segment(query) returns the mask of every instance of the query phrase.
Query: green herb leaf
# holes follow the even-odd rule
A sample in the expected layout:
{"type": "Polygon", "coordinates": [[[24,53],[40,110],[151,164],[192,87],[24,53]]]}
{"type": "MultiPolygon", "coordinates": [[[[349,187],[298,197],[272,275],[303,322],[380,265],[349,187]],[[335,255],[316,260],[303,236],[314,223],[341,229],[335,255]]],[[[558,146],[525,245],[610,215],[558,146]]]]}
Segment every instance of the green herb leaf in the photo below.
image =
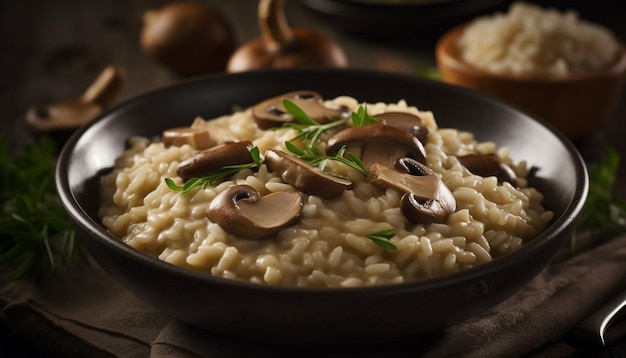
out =
{"type": "Polygon", "coordinates": [[[417,76],[422,78],[436,81],[440,81],[441,79],[441,75],[437,67],[421,67],[416,69],[416,72],[415,72],[417,76]]]}
{"type": "Polygon", "coordinates": [[[319,124],[314,120],[307,115],[300,107],[290,100],[285,98],[282,102],[286,110],[299,122],[306,125],[310,125],[314,126],[319,124]]]}
{"type": "MultiPolygon", "coordinates": [[[[283,103],[288,112],[304,125],[295,125],[291,123],[284,124],[282,128],[287,127],[295,129],[301,132],[300,134],[291,140],[285,142],[286,149],[301,159],[308,162],[312,166],[317,167],[323,172],[331,159],[343,163],[367,176],[367,172],[362,161],[353,154],[349,153],[348,158],[344,157],[345,146],[341,148],[335,156],[327,156],[321,153],[317,148],[323,132],[332,128],[343,125],[348,119],[340,120],[321,125],[311,119],[294,103],[284,98],[283,103]],[[304,149],[299,148],[293,142],[300,139],[304,145],[304,149]]],[[[374,118],[369,116],[364,108],[360,107],[357,116],[353,115],[353,119],[362,124],[372,121],[378,121],[374,118]]]]}
{"type": "Polygon", "coordinates": [[[54,182],[54,173],[56,161],[56,147],[50,138],[44,137],[37,142],[26,145],[22,154],[12,157],[9,153],[5,139],[0,137],[0,196],[2,203],[0,217],[0,268],[11,271],[10,278],[17,279],[37,275],[46,267],[55,269],[76,263],[77,259],[86,257],[81,245],[76,241],[74,229],[59,199],[54,182]]]}
{"type": "Polygon", "coordinates": [[[366,104],[358,108],[356,112],[352,112],[352,116],[351,114],[353,125],[356,127],[360,127],[369,125],[381,122],[380,120],[376,118],[369,115],[366,109],[366,104]]]}
{"type": "Polygon", "coordinates": [[[367,235],[366,237],[370,239],[380,247],[386,252],[389,252],[397,250],[397,247],[389,240],[395,236],[393,229],[386,229],[381,231],[367,235]]]}
{"type": "Polygon", "coordinates": [[[626,203],[613,195],[614,188],[620,164],[619,154],[613,149],[608,149],[601,157],[599,161],[588,165],[590,182],[589,193],[583,208],[580,219],[571,240],[570,245],[573,252],[595,245],[608,237],[626,232],[626,203]]]}

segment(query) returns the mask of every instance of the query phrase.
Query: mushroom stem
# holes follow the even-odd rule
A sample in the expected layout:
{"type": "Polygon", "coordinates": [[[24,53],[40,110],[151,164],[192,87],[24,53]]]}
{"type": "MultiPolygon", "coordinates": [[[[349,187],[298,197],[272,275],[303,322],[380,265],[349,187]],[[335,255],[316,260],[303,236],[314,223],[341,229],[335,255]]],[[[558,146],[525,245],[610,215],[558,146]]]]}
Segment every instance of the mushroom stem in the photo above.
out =
{"type": "Polygon", "coordinates": [[[121,68],[113,66],[107,66],[87,89],[82,96],[82,101],[99,104],[104,108],[105,108],[111,105],[115,97],[121,89],[125,77],[125,73],[121,68]]]}
{"type": "Polygon", "coordinates": [[[293,40],[293,33],[287,22],[284,10],[284,0],[260,0],[258,10],[258,18],[262,35],[268,49],[272,51],[277,51],[293,40]]]}

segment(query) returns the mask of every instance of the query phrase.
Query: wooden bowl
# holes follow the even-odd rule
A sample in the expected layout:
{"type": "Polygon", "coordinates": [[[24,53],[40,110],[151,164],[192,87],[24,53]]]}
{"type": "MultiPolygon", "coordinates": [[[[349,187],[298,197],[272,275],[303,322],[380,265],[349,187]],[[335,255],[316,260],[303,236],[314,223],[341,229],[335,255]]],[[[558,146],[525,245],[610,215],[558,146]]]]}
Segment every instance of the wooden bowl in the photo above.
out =
{"type": "Polygon", "coordinates": [[[626,49],[622,43],[618,43],[616,59],[611,65],[601,70],[559,78],[542,78],[491,73],[468,64],[461,59],[456,45],[467,25],[461,25],[454,28],[444,34],[437,43],[436,48],[437,65],[443,80],[448,83],[472,89],[496,97],[548,121],[571,139],[579,139],[600,126],[611,117],[621,95],[626,75],[626,49]]]}

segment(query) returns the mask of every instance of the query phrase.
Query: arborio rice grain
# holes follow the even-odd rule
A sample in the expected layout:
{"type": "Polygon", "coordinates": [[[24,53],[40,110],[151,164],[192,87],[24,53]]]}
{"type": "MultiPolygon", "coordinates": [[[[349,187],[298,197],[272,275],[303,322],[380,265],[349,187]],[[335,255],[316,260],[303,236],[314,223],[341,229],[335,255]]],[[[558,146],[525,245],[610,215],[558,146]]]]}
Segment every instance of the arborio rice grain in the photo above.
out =
{"type": "MultiPolygon", "coordinates": [[[[172,264],[220,277],[263,284],[309,287],[349,287],[390,284],[438,276],[474,267],[516,250],[541,232],[553,216],[541,206],[542,194],[527,185],[525,161],[513,164],[505,147],[497,151],[498,156],[512,167],[518,177],[518,189],[507,183],[499,185],[495,177],[480,177],[472,174],[461,165],[456,156],[476,150],[487,153],[497,152],[494,142],[477,143],[472,133],[438,128],[432,113],[418,110],[402,101],[394,104],[367,103],[368,112],[373,115],[388,111],[402,111],[419,115],[430,131],[426,149],[427,163],[451,190],[457,202],[457,210],[442,224],[410,224],[400,211],[400,193],[392,189],[383,190],[368,184],[362,174],[341,164],[331,168],[356,181],[355,189],[345,191],[340,197],[331,200],[305,195],[302,219],[298,224],[283,230],[273,239],[254,241],[234,237],[206,218],[206,208],[216,195],[232,184],[248,184],[264,195],[271,192],[294,189],[262,165],[257,173],[245,169],[227,181],[206,189],[196,188],[185,194],[171,190],[163,179],[177,177],[176,167],[196,151],[188,145],[164,147],[161,141],[134,137],[129,140],[129,148],[117,161],[111,173],[102,177],[102,222],[111,233],[131,246],[172,264]],[[390,240],[398,247],[396,251],[386,252],[365,236],[389,228],[397,234],[390,240]]],[[[263,153],[270,148],[284,149],[283,143],[297,134],[290,129],[264,131],[257,128],[249,109],[213,120],[236,132],[240,140],[251,140],[263,153]]],[[[351,97],[339,97],[332,101],[356,111],[360,103],[351,97]]]]}
{"type": "Polygon", "coordinates": [[[546,9],[527,3],[514,3],[507,14],[500,13],[475,19],[465,30],[458,43],[458,47],[464,61],[493,73],[542,76],[559,76],[596,70],[605,67],[615,59],[616,49],[616,41],[612,34],[602,26],[581,20],[574,11],[561,12],[554,9],[546,9]]]}

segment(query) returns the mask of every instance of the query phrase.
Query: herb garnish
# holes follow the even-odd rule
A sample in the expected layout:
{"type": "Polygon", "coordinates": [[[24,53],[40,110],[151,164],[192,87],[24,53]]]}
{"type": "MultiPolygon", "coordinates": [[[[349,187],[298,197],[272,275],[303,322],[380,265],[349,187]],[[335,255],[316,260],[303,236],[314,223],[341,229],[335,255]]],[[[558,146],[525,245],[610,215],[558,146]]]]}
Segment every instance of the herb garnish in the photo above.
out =
{"type": "Polygon", "coordinates": [[[253,161],[250,163],[235,165],[231,165],[222,167],[204,177],[194,178],[187,180],[182,186],[178,185],[170,178],[165,178],[165,182],[169,188],[175,191],[180,191],[183,193],[187,193],[192,189],[199,186],[204,190],[208,186],[213,186],[240,171],[246,169],[258,169],[262,163],[260,152],[257,146],[249,147],[247,148],[250,153],[253,161]]]}
{"type": "Polygon", "coordinates": [[[39,142],[26,145],[23,153],[12,157],[9,153],[6,141],[0,137],[0,196],[2,200],[0,219],[0,268],[11,270],[10,278],[18,279],[39,274],[46,263],[54,270],[60,266],[74,263],[77,258],[85,258],[82,247],[75,238],[75,231],[61,203],[56,190],[54,178],[56,159],[56,147],[51,138],[43,137],[39,142]]]}
{"type": "Polygon", "coordinates": [[[317,147],[324,131],[344,124],[348,119],[339,120],[325,124],[320,124],[312,119],[294,103],[288,99],[284,99],[283,104],[285,108],[300,124],[294,123],[287,123],[280,128],[293,128],[301,133],[289,141],[284,142],[286,149],[301,159],[308,162],[311,166],[318,167],[323,172],[330,160],[340,162],[360,172],[365,176],[368,174],[363,163],[357,156],[352,153],[347,153],[347,159],[344,155],[346,149],[343,145],[335,156],[328,156],[322,153],[317,147]],[[304,149],[299,148],[293,141],[301,140],[304,145],[304,149]]]}
{"type": "Polygon", "coordinates": [[[376,123],[380,123],[381,121],[373,116],[369,115],[366,109],[366,105],[364,104],[358,108],[356,112],[352,112],[352,122],[355,127],[360,127],[370,125],[376,123]]]}
{"type": "Polygon", "coordinates": [[[386,252],[389,252],[397,250],[397,248],[394,244],[390,242],[390,239],[395,236],[393,229],[386,229],[381,231],[367,235],[366,237],[370,239],[380,247],[386,252]]]}
{"type": "Polygon", "coordinates": [[[583,208],[580,220],[570,241],[571,251],[576,251],[596,243],[610,236],[626,232],[626,202],[614,197],[614,188],[618,173],[620,162],[619,154],[612,148],[604,152],[599,161],[588,165],[590,182],[589,193],[583,208]]]}

